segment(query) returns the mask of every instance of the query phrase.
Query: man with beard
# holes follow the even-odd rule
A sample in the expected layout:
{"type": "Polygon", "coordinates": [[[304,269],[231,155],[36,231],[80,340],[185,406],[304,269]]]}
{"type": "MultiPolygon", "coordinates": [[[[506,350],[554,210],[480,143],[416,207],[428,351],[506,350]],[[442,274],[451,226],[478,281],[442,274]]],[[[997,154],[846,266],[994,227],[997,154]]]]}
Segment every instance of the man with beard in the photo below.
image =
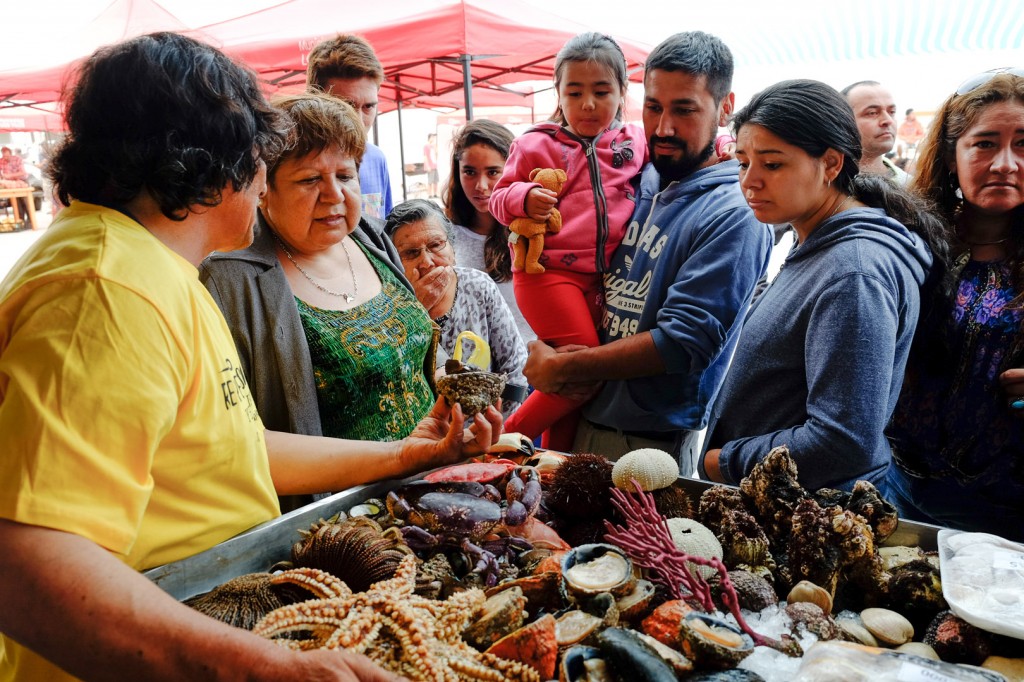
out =
{"type": "Polygon", "coordinates": [[[643,171],[636,209],[626,235],[604,279],[606,302],[602,347],[554,349],[540,341],[533,343],[525,375],[538,390],[578,396],[599,381],[606,382],[585,410],[573,450],[598,453],[613,459],[636,448],[654,447],[677,454],[684,476],[694,473],[701,429],[706,426],[709,408],[721,384],[756,283],[765,271],[772,242],[770,229],[756,220],[739,190],[737,161],[719,161],[713,150],[718,127],[725,125],[733,107],[731,52],[719,38],[698,31],[675,34],[653,50],[646,64],[643,120],[652,162],[643,171]]]}

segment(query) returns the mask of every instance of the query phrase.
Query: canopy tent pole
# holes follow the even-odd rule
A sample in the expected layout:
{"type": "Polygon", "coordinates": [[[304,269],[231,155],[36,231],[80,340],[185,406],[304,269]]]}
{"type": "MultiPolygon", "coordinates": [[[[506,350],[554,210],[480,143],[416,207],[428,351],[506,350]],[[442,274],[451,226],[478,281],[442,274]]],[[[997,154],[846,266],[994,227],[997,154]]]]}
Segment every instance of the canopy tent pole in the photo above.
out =
{"type": "MultiPolygon", "coordinates": [[[[407,184],[405,170],[404,138],[402,118],[402,92],[400,88],[396,88],[396,108],[398,119],[399,145],[400,161],[400,173],[402,184],[402,193],[403,201],[407,200],[407,184]]],[[[396,75],[395,80],[397,86],[400,81],[400,76],[396,75]]]]}
{"type": "Polygon", "coordinates": [[[473,120],[472,84],[471,71],[471,56],[467,54],[462,54],[461,59],[463,67],[463,81],[466,117],[467,122],[473,120]]]}

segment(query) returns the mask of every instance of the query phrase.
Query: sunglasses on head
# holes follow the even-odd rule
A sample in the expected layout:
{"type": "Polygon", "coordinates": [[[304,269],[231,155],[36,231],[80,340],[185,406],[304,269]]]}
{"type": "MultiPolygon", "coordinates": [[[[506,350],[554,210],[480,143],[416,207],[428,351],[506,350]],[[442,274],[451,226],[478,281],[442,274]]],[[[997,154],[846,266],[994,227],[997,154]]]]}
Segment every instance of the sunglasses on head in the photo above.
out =
{"type": "Polygon", "coordinates": [[[966,80],[959,86],[955,92],[956,95],[961,96],[966,94],[985,84],[996,76],[1004,73],[1020,77],[1024,77],[1024,69],[1012,67],[1003,67],[982,72],[966,80]]]}

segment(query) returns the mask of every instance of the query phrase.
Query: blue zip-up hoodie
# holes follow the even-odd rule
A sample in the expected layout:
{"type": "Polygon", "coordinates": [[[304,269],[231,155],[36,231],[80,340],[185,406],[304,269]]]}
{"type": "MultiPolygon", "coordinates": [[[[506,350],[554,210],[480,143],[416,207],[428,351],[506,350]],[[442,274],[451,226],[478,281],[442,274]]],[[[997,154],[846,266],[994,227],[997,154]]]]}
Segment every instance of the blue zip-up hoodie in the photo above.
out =
{"type": "Polygon", "coordinates": [[[700,170],[660,191],[660,174],[649,163],[642,174],[640,198],[624,239],[605,277],[606,312],[603,327],[604,343],[649,331],[667,369],[664,375],[608,382],[584,413],[594,423],[625,431],[658,431],[670,438],[678,431],[700,429],[706,424],[710,406],[724,378],[743,315],[750,302],[755,285],[766,270],[772,242],[771,229],[757,221],[738,188],[738,163],[729,160],[700,170]]]}
{"type": "MultiPolygon", "coordinates": [[[[730,372],[712,412],[706,449],[721,448],[719,463],[727,483],[738,483],[774,446],[787,445],[797,465],[800,483],[811,491],[825,486],[850,490],[858,478],[881,484],[892,456],[883,431],[895,407],[920,307],[920,289],[932,264],[932,256],[923,239],[878,209],[854,208],[826,220],[786,260],[778,276],[751,307],[730,372]]],[[[700,461],[701,476],[705,476],[703,454],[700,461]]]]}

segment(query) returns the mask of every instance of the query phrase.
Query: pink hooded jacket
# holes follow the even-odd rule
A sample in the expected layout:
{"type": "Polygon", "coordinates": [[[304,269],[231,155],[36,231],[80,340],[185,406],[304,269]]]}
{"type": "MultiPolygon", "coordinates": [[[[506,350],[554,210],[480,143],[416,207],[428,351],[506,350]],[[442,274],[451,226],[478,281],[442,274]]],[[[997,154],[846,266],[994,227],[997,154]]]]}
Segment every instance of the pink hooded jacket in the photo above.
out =
{"type": "Polygon", "coordinates": [[[564,225],[559,233],[546,235],[540,263],[546,268],[589,273],[604,273],[615,250],[623,239],[635,205],[639,174],[647,160],[646,138],[641,127],[617,123],[592,140],[581,139],[556,123],[544,123],[531,128],[513,142],[502,176],[491,194],[488,208],[500,223],[507,225],[516,218],[526,217],[525,200],[530,190],[540,185],[527,179],[534,168],[562,168],[568,177],[557,202],[564,225]]]}

